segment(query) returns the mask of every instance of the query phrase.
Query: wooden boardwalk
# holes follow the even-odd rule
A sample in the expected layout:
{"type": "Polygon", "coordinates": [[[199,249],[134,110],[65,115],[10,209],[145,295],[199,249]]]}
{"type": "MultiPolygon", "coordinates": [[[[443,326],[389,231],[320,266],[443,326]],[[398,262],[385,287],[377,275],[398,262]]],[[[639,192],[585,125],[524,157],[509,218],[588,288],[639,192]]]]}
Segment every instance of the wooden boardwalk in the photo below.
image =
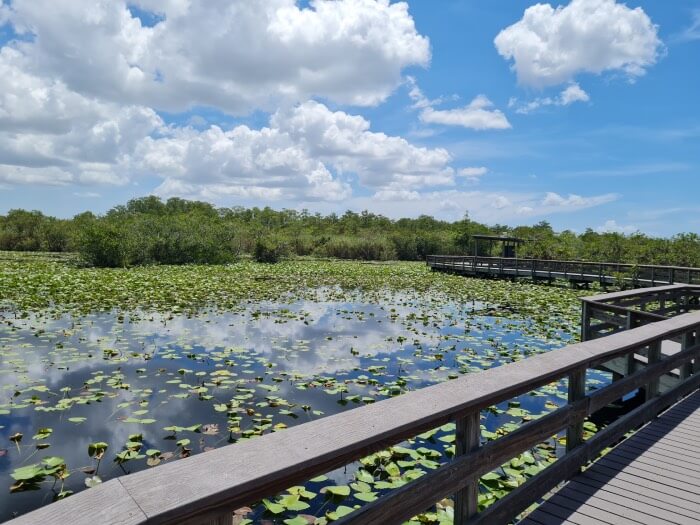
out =
{"type": "MultiPolygon", "coordinates": [[[[583,341],[599,338],[670,318],[674,316],[700,309],[700,286],[694,285],[677,284],[657,287],[623,291],[582,298],[582,316],[581,337],[583,341]]],[[[600,369],[614,373],[618,377],[623,377],[643,368],[648,364],[648,349],[643,349],[639,352],[601,364],[600,369]]],[[[676,385],[681,376],[687,377],[691,371],[676,369],[660,377],[660,391],[664,392],[676,385]]],[[[670,340],[664,340],[661,345],[661,353],[663,357],[671,356],[680,351],[683,343],[681,337],[670,340]]]]}
{"type": "Polygon", "coordinates": [[[631,436],[570,481],[520,523],[524,525],[543,525],[566,524],[578,525],[609,524],[672,524],[687,525],[700,523],[700,392],[697,391],[631,436]]]}
{"type": "Polygon", "coordinates": [[[700,268],[689,268],[683,267],[573,261],[472,256],[451,256],[429,255],[426,259],[427,266],[436,271],[443,271],[471,276],[487,277],[507,279],[525,278],[534,280],[552,282],[556,280],[564,280],[576,285],[584,285],[595,283],[605,286],[629,285],[633,287],[653,287],[665,284],[700,284],[700,268]]]}

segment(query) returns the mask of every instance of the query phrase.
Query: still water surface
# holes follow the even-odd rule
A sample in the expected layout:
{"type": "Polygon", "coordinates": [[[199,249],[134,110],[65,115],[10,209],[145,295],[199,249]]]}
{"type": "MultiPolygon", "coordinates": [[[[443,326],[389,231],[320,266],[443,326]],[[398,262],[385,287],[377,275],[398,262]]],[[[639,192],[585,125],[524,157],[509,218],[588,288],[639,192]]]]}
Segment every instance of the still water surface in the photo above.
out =
{"type": "MultiPolygon", "coordinates": [[[[110,312],[77,317],[66,315],[53,318],[0,313],[0,482],[0,521],[51,502],[62,486],[45,480],[37,490],[10,493],[12,471],[52,455],[63,458],[71,475],[64,480],[63,490],[86,490],[86,480],[96,474],[103,480],[149,467],[146,451],[151,450],[150,464],[168,461],[294,425],[560,346],[570,338],[569,334],[541,330],[527,320],[491,311],[481,303],[460,304],[443,300],[422,302],[415,297],[393,292],[376,302],[326,300],[243,305],[239,311],[221,314],[203,310],[196,315],[110,312]],[[134,434],[141,434],[142,445],[137,458],[120,463],[114,460],[134,434]],[[106,442],[109,447],[99,463],[88,455],[89,443],[106,442]]],[[[535,415],[563,401],[564,383],[535,396],[522,396],[520,409],[535,415]]],[[[520,423],[523,414],[506,413],[507,403],[500,413],[488,412],[483,422],[491,432],[508,423],[520,423]]],[[[337,484],[347,480],[348,471],[330,474],[337,484]]],[[[449,440],[431,445],[443,452],[449,440]]],[[[316,503],[307,513],[324,512],[316,503]]]]}

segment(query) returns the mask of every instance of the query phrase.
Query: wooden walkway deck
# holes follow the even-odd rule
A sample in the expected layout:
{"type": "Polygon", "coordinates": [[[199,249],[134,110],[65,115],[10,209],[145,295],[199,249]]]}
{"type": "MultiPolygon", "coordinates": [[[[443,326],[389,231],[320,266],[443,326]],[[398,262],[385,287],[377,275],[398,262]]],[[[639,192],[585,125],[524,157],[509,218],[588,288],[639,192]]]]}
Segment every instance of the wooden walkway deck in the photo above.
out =
{"type": "Polygon", "coordinates": [[[520,523],[524,525],[539,525],[570,524],[575,525],[616,524],[672,524],[687,525],[700,523],[700,392],[696,391],[630,437],[565,485],[520,523]]]}
{"type": "Polygon", "coordinates": [[[634,265],[618,263],[605,263],[578,261],[569,261],[472,256],[451,256],[427,255],[426,264],[435,271],[443,271],[471,276],[511,279],[523,278],[535,280],[552,282],[556,280],[564,280],[577,285],[587,285],[591,283],[598,283],[604,286],[617,286],[624,283],[633,287],[653,287],[665,284],[700,284],[700,268],[646,265],[634,265]]]}

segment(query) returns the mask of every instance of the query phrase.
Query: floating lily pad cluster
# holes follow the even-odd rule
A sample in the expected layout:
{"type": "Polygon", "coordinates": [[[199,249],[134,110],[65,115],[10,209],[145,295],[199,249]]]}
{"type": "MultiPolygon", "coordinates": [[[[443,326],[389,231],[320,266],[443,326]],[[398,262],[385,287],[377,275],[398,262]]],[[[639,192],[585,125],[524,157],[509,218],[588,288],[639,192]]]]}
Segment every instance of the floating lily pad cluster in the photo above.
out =
{"type": "MultiPolygon", "coordinates": [[[[433,273],[420,263],[368,264],[348,262],[294,261],[272,266],[245,262],[227,266],[144,267],[126,270],[79,268],[66,259],[1,260],[0,266],[0,421],[0,472],[13,492],[0,496],[1,520],[98,484],[102,481],[285,428],[562,346],[576,338],[579,309],[576,292],[559,288],[465,278],[433,273]]],[[[293,525],[330,522],[445,463],[454,455],[454,425],[445,425],[336,471],[235,512],[239,524],[266,520],[293,525]]],[[[494,439],[565,403],[565,380],[482,412],[482,439],[494,439]]],[[[482,478],[480,504],[489,504],[553,461],[562,448],[561,435],[553,438],[482,478]]],[[[414,523],[449,523],[452,517],[452,502],[446,499],[414,523]]],[[[591,375],[589,386],[606,379],[591,375]]]]}

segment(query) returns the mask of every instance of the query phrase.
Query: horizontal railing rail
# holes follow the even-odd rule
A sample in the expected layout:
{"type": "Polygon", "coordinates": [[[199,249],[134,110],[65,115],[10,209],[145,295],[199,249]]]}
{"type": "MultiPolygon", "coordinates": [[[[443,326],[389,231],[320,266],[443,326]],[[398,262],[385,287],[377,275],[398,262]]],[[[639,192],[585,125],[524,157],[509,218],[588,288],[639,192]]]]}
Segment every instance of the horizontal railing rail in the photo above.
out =
{"type": "Polygon", "coordinates": [[[478,273],[486,271],[498,271],[510,274],[515,271],[517,275],[521,270],[526,276],[545,277],[537,274],[557,274],[550,277],[563,277],[573,279],[578,275],[583,280],[590,281],[595,278],[603,283],[611,283],[617,281],[655,286],[668,283],[700,284],[700,268],[662,265],[637,265],[625,263],[598,262],[525,258],[513,258],[473,256],[428,255],[426,259],[427,264],[434,268],[453,269],[478,273]]]}
{"type": "Polygon", "coordinates": [[[586,340],[605,336],[620,330],[626,330],[650,323],[661,321],[671,316],[700,309],[700,286],[678,284],[658,287],[624,291],[587,297],[582,298],[582,309],[581,340],[586,340]]]}
{"type": "Polygon", "coordinates": [[[579,343],[445,382],[355,409],[112,480],[13,520],[13,524],[66,522],[75,525],[99,523],[142,524],[230,524],[233,509],[248,505],[451,421],[457,422],[456,459],[358,509],[338,522],[343,525],[401,523],[449,495],[455,494],[455,524],[506,523],[627,433],[656,416],[663,409],[700,386],[700,374],[696,374],[692,364],[700,357],[700,312],[692,312],[596,340],[579,343]],[[477,513],[479,477],[565,429],[567,438],[566,455],[483,512],[477,513]],[[563,378],[568,378],[569,403],[497,439],[481,445],[480,411],[563,378]],[[585,388],[586,371],[610,360],[646,348],[649,365],[621,380],[589,393],[585,388]],[[583,419],[639,387],[646,391],[646,402],[585,441],[583,437],[583,419]],[[677,367],[684,371],[677,387],[659,396],[659,377],[677,367]],[[664,340],[681,337],[682,351],[664,358],[659,351],[664,340]]]}

